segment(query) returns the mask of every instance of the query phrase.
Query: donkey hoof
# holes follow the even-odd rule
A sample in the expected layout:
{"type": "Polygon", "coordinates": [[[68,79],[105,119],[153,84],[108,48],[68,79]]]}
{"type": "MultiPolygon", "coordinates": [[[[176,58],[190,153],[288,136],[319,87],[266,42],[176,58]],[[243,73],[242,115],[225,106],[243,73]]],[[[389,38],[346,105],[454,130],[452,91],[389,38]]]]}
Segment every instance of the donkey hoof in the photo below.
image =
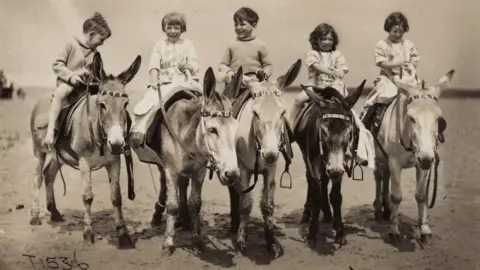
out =
{"type": "Polygon", "coordinates": [[[333,218],[331,214],[326,214],[325,216],[324,214],[323,222],[326,223],[331,223],[333,220],[333,218]]]}
{"type": "Polygon", "coordinates": [[[390,241],[391,239],[392,244],[397,245],[401,243],[401,235],[397,233],[392,233],[392,232],[388,234],[390,241]]]}
{"type": "Polygon", "coordinates": [[[421,236],[421,240],[420,238],[422,244],[431,244],[432,238],[432,234],[422,234],[421,236]]]}
{"type": "Polygon", "coordinates": [[[205,246],[203,242],[201,241],[196,241],[196,243],[194,243],[193,247],[193,251],[197,256],[201,255],[204,251],[205,250],[205,246]]]}
{"type": "Polygon", "coordinates": [[[125,232],[120,234],[119,233],[118,238],[119,248],[129,249],[130,248],[134,248],[134,244],[131,237],[130,236],[127,232],[125,232]]]}
{"type": "Polygon", "coordinates": [[[175,247],[172,245],[164,245],[163,248],[163,254],[167,256],[171,256],[174,252],[175,251],[175,247]]]}
{"type": "Polygon", "coordinates": [[[87,245],[91,245],[95,243],[95,237],[93,232],[91,231],[85,231],[83,234],[84,239],[84,243],[87,245]]]}
{"type": "Polygon", "coordinates": [[[156,215],[154,214],[152,218],[150,223],[152,227],[157,227],[161,225],[162,219],[162,215],[160,214],[161,215],[156,215]]]}
{"type": "Polygon", "coordinates": [[[314,250],[316,249],[317,241],[316,237],[310,237],[310,235],[307,239],[307,245],[310,249],[314,250]]]}
{"type": "Polygon", "coordinates": [[[339,244],[341,246],[348,244],[347,243],[346,237],[343,235],[336,235],[335,238],[335,243],[339,244]]]}
{"type": "Polygon", "coordinates": [[[311,218],[309,213],[306,213],[304,212],[301,218],[301,221],[300,221],[302,224],[309,223],[311,218]]]}
{"type": "Polygon", "coordinates": [[[57,211],[55,211],[51,213],[51,217],[50,218],[52,222],[63,222],[64,220],[63,216],[57,211]]]}
{"type": "Polygon", "coordinates": [[[31,217],[30,221],[30,225],[37,226],[42,224],[41,219],[37,216],[33,217],[31,217]]]}
{"type": "Polygon", "coordinates": [[[384,220],[384,213],[380,210],[375,210],[374,213],[374,218],[376,222],[380,222],[384,220]]]}
{"type": "Polygon", "coordinates": [[[267,249],[270,254],[272,258],[272,259],[276,259],[282,256],[284,251],[282,246],[278,241],[274,241],[274,242],[268,245],[267,244],[267,249]]]}
{"type": "Polygon", "coordinates": [[[246,243],[243,241],[237,241],[235,245],[236,250],[242,254],[242,255],[246,255],[247,248],[246,247],[246,243]]]}
{"type": "Polygon", "coordinates": [[[383,220],[387,221],[389,220],[391,215],[391,211],[388,209],[384,209],[382,214],[383,220]]]}

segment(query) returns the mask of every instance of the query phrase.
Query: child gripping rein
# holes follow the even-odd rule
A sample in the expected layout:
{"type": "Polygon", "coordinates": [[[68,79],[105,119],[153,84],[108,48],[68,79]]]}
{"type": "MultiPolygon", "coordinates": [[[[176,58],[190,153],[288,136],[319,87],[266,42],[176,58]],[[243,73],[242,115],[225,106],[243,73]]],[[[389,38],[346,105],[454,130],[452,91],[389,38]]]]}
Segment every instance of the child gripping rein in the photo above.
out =
{"type": "Polygon", "coordinates": [[[84,21],[83,26],[83,36],[79,37],[75,37],[70,40],[61,48],[56,57],[52,66],[57,79],[57,87],[54,93],[49,113],[47,132],[44,140],[44,144],[51,152],[54,142],[58,115],[68,96],[72,91],[90,75],[93,57],[99,46],[103,45],[104,41],[108,39],[111,35],[111,31],[105,19],[100,13],[96,12],[93,16],[84,21]]]}

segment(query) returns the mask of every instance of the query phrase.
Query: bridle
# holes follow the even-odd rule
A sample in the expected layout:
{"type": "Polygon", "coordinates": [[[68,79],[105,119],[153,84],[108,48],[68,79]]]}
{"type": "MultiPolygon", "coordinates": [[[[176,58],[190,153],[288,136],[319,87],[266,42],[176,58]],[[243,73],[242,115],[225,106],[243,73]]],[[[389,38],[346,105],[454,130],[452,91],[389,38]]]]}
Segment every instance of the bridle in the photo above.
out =
{"type": "MultiPolygon", "coordinates": [[[[92,123],[94,121],[89,121],[89,132],[92,139],[96,144],[99,148],[101,157],[104,155],[104,147],[107,141],[107,135],[105,129],[101,120],[101,111],[100,104],[97,97],[97,103],[96,102],[97,109],[96,120],[100,138],[98,141],[94,135],[94,131],[92,123]]],[[[129,96],[125,93],[116,92],[112,91],[100,90],[98,91],[97,96],[103,95],[104,96],[109,95],[107,96],[126,98],[129,102],[129,96]]],[[[86,102],[87,116],[91,113],[89,101],[91,94],[89,90],[90,83],[87,84],[86,102]]],[[[124,138],[127,138],[129,130],[128,126],[124,131],[124,138]]],[[[126,110],[123,111],[127,114],[127,127],[129,122],[128,118],[128,114],[126,110]]]]}
{"type": "MultiPolygon", "coordinates": [[[[350,165],[345,166],[345,170],[350,178],[358,164],[354,164],[356,156],[355,144],[359,143],[358,142],[358,129],[355,124],[353,116],[351,113],[347,114],[333,113],[326,113],[321,115],[321,117],[317,119],[316,127],[318,127],[318,137],[319,153],[322,163],[325,168],[328,156],[326,155],[323,147],[323,143],[321,127],[322,122],[328,119],[339,119],[348,121],[352,127],[350,140],[348,145],[352,154],[350,165]]],[[[311,163],[309,159],[307,158],[307,165],[313,176],[320,180],[320,175],[314,176],[315,172],[311,163]]],[[[307,132],[307,142],[310,142],[309,138],[310,132],[307,132]]],[[[310,147],[307,147],[306,152],[308,158],[310,147]]],[[[361,175],[363,180],[363,169],[361,175]]],[[[319,105],[314,104],[315,107],[319,105]]]]}
{"type": "MultiPolygon", "coordinates": [[[[286,149],[287,143],[285,139],[288,135],[284,126],[283,125],[281,129],[280,140],[278,146],[279,151],[284,157],[286,162],[285,167],[280,179],[280,186],[283,188],[292,188],[292,179],[289,170],[290,160],[287,158],[288,154],[286,149]],[[283,178],[286,173],[289,177],[289,185],[285,186],[283,184],[283,178]]],[[[258,180],[259,168],[259,159],[262,147],[261,144],[256,126],[252,120],[252,125],[253,135],[255,142],[255,152],[254,177],[254,183],[249,187],[241,193],[247,193],[253,190],[258,180]]],[[[274,96],[281,97],[283,93],[279,90],[264,90],[252,93],[252,99],[267,96],[274,96]]],[[[283,123],[287,121],[285,114],[281,116],[283,123]]]]}
{"type": "MultiPolygon", "coordinates": [[[[428,206],[429,209],[432,209],[435,204],[438,182],[438,167],[440,162],[440,158],[438,154],[438,147],[440,142],[438,133],[434,139],[435,140],[434,149],[434,174],[433,193],[432,200],[428,206]]],[[[439,102],[438,97],[432,95],[423,93],[421,94],[414,95],[408,98],[406,103],[406,107],[413,101],[422,99],[433,100],[438,103],[439,102]]],[[[405,151],[415,153],[415,145],[412,140],[411,136],[409,136],[410,146],[406,146],[403,140],[403,132],[401,132],[400,138],[400,142],[403,147],[405,151]]],[[[426,200],[428,203],[428,198],[432,169],[429,170],[427,181],[426,194],[426,200]]],[[[397,107],[398,119],[400,119],[400,107],[397,102],[397,107]]],[[[422,82],[422,89],[424,89],[424,82],[422,82]]],[[[397,100],[399,100],[400,92],[397,96],[397,100]]]]}
{"type": "MultiPolygon", "coordinates": [[[[212,155],[212,151],[207,142],[205,134],[207,133],[205,119],[205,117],[214,117],[233,118],[233,113],[229,111],[211,111],[206,109],[204,104],[202,104],[201,113],[200,126],[204,144],[207,151],[207,155],[205,155],[207,162],[206,168],[210,170],[209,175],[210,181],[213,177],[213,173],[215,172],[219,173],[219,169],[217,163],[212,155]]],[[[198,142],[197,140],[197,145],[201,145],[198,142]]]]}

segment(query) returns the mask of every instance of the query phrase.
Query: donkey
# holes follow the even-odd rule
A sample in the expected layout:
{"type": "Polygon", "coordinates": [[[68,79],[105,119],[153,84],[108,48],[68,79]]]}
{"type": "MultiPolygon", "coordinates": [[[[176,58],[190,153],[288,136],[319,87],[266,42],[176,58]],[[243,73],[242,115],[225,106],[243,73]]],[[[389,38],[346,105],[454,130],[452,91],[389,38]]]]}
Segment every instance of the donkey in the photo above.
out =
{"type": "MultiPolygon", "coordinates": [[[[229,186],[234,185],[238,179],[240,174],[237,163],[237,158],[235,150],[235,136],[238,126],[238,122],[231,113],[232,105],[231,100],[215,91],[216,81],[212,68],[208,68],[204,76],[203,95],[194,97],[185,94],[186,89],[179,92],[170,98],[173,102],[165,101],[172,104],[166,109],[165,121],[156,130],[154,134],[155,142],[152,148],[157,152],[163,163],[158,166],[161,174],[161,190],[152,220],[152,225],[159,225],[166,207],[167,213],[167,224],[163,249],[170,256],[174,251],[175,222],[177,216],[180,216],[184,226],[188,226],[185,221],[191,219],[191,228],[193,247],[195,253],[202,253],[204,246],[201,237],[201,223],[199,213],[201,209],[201,193],[207,167],[216,172],[221,184],[229,186]],[[188,201],[188,209],[182,204],[187,201],[186,195],[190,177],[191,181],[191,192],[188,201]],[[185,98],[177,98],[181,95],[185,98]]],[[[242,80],[242,76],[236,76],[235,84],[242,80]]]]}
{"type": "Polygon", "coordinates": [[[355,124],[354,116],[351,110],[358,100],[365,84],[365,79],[356,90],[345,98],[334,88],[328,87],[314,92],[308,87],[301,85],[303,90],[307,93],[311,101],[304,113],[297,116],[302,118],[303,128],[299,128],[295,135],[295,140],[301,149],[306,168],[306,175],[308,187],[306,203],[302,222],[310,221],[308,240],[309,245],[313,248],[316,244],[316,237],[318,232],[320,207],[324,214],[324,222],[332,222],[332,216],[328,193],[328,183],[332,180],[332,188],[330,194],[330,199],[333,210],[333,226],[335,230],[335,242],[341,245],[346,244],[345,234],[341,211],[342,203],[341,185],[345,170],[350,175],[354,168],[348,164],[355,157],[350,155],[355,152],[355,146],[358,140],[358,129],[355,124]]]}
{"type": "Polygon", "coordinates": [[[73,106],[66,120],[65,128],[58,130],[68,135],[58,137],[55,149],[50,153],[42,144],[47,123],[46,117],[50,104],[50,97],[41,98],[34,106],[30,120],[30,126],[33,143],[33,150],[36,161],[36,165],[33,189],[33,198],[30,225],[40,225],[41,221],[39,217],[39,191],[44,179],[46,192],[47,208],[51,215],[51,220],[55,222],[62,221],[63,217],[57,209],[54,194],[54,181],[59,170],[65,164],[80,171],[83,188],[82,199],[85,207],[83,240],[87,244],[94,244],[94,233],[92,226],[91,207],[94,195],[92,191],[91,172],[104,167],[108,173],[110,184],[111,200],[115,210],[116,227],[120,246],[130,246],[132,242],[126,227],[122,210],[122,200],[119,181],[121,164],[120,155],[124,150],[127,132],[127,122],[128,116],[127,107],[129,100],[124,87],[133,79],[140,67],[142,57],[138,56],[128,69],[116,76],[106,75],[100,54],[96,53],[93,58],[92,73],[93,78],[98,80],[98,91],[97,95],[92,95],[87,91],[73,106]],[[108,147],[108,151],[103,151],[104,146],[108,147]]]}
{"type": "Polygon", "coordinates": [[[232,232],[237,233],[236,247],[241,253],[246,253],[246,244],[248,220],[252,209],[252,196],[250,192],[256,184],[258,175],[263,175],[264,183],[260,206],[264,221],[265,235],[268,250],[274,258],[278,258],[283,252],[283,248],[276,238],[273,231],[274,196],[276,184],[275,177],[277,162],[280,153],[288,143],[285,114],[287,109],[286,103],[282,97],[283,90],[295,80],[301,68],[301,60],[297,60],[290,68],[285,75],[279,77],[275,82],[261,77],[259,81],[249,80],[245,81],[247,88],[244,94],[250,96],[242,106],[238,116],[239,128],[236,137],[236,148],[241,180],[234,186],[229,187],[231,203],[231,226],[232,232]],[[255,179],[254,186],[249,187],[252,173],[255,179]]]}
{"type": "Polygon", "coordinates": [[[394,101],[387,107],[376,138],[376,154],[374,175],[376,183],[376,197],[373,204],[375,220],[389,219],[390,227],[389,235],[394,244],[398,244],[401,239],[398,227],[398,209],[402,200],[401,179],[401,170],[416,167],[416,186],[415,197],[418,207],[418,228],[422,243],[428,243],[431,238],[431,231],[428,225],[427,212],[426,206],[428,193],[427,182],[427,176],[433,164],[439,162],[437,151],[439,140],[439,134],[445,127],[445,123],[441,115],[441,111],[438,101],[441,94],[450,82],[454,74],[454,69],[450,71],[440,78],[436,85],[426,86],[424,82],[413,88],[400,89],[394,101]],[[391,195],[389,184],[391,178],[391,195]]]}

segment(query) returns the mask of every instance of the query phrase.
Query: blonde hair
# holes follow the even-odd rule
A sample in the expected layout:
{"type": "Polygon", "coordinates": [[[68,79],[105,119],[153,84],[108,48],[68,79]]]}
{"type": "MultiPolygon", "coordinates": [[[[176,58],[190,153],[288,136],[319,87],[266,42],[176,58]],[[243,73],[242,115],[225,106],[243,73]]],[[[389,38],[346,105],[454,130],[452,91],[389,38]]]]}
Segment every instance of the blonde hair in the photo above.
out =
{"type": "Polygon", "coordinates": [[[185,15],[181,13],[177,12],[170,12],[165,15],[162,20],[162,29],[165,33],[165,29],[167,25],[179,25],[181,29],[182,33],[187,31],[185,15]]]}

